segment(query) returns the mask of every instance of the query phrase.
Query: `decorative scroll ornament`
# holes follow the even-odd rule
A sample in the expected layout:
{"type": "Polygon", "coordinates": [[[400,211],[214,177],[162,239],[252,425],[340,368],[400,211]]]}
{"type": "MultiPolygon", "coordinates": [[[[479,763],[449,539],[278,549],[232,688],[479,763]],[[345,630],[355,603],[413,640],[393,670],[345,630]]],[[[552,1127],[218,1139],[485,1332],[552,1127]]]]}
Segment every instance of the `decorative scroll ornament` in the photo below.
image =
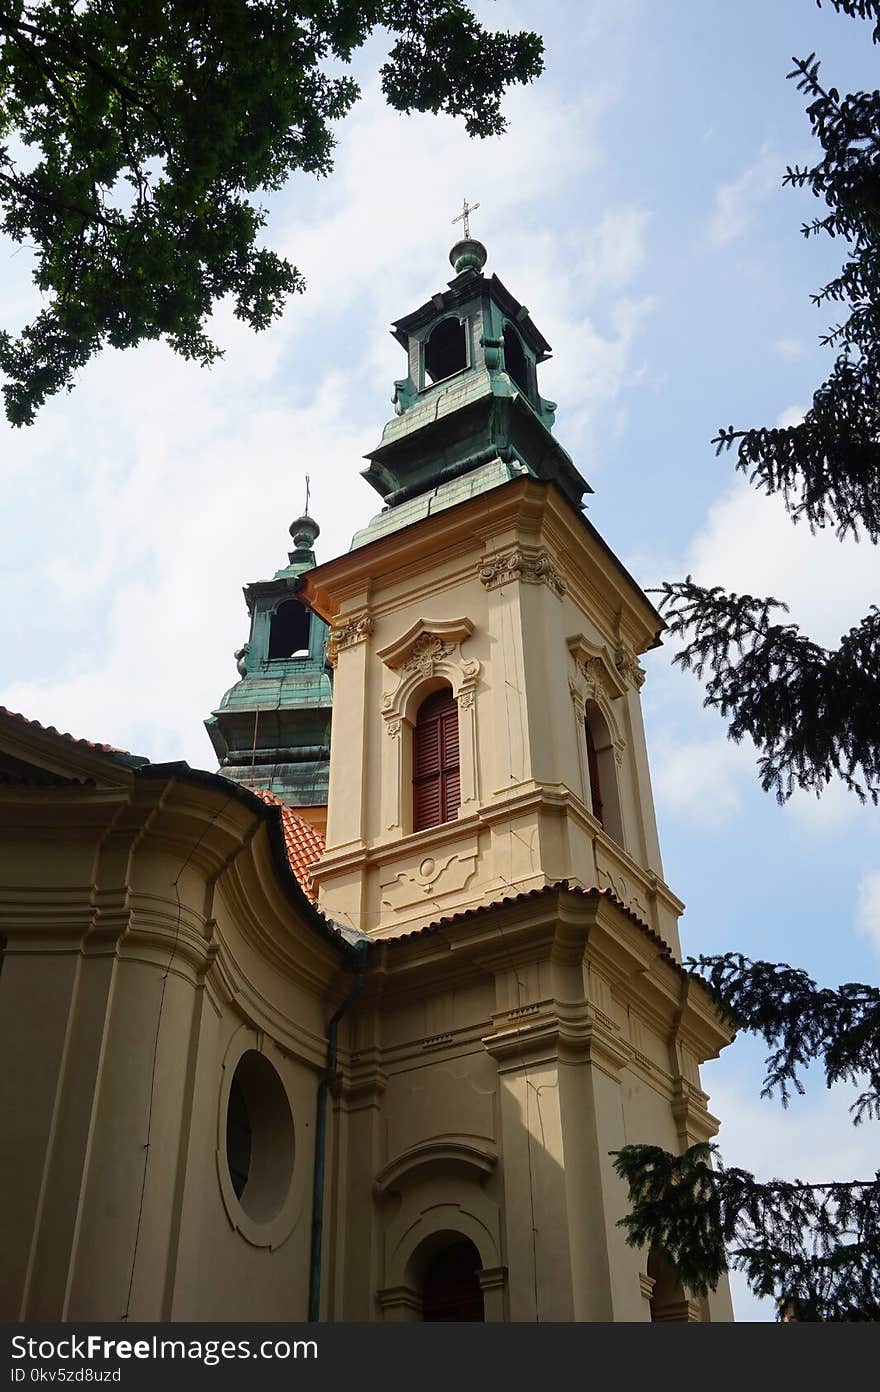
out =
{"type": "Polygon", "coordinates": [[[433,675],[435,663],[447,658],[454,652],[454,645],[446,641],[440,636],[426,632],[415,642],[408,659],[398,668],[402,672],[417,672],[425,677],[433,675]]]}
{"type": "Polygon", "coordinates": [[[633,651],[624,645],[617,649],[615,664],[619,673],[626,683],[640,689],[646,679],[646,674],[633,651]]]}
{"type": "Polygon", "coordinates": [[[531,554],[517,548],[500,555],[488,558],[481,563],[479,571],[481,581],[489,590],[514,580],[526,583],[537,584],[546,583],[559,597],[566,592],[567,582],[554,566],[548,552],[542,551],[531,554]]]}
{"type": "Polygon", "coordinates": [[[374,629],[374,622],[369,615],[364,614],[357,618],[350,619],[344,624],[332,627],[330,631],[327,647],[327,657],[331,665],[335,665],[337,655],[340,650],[365,641],[370,637],[374,629]]]}

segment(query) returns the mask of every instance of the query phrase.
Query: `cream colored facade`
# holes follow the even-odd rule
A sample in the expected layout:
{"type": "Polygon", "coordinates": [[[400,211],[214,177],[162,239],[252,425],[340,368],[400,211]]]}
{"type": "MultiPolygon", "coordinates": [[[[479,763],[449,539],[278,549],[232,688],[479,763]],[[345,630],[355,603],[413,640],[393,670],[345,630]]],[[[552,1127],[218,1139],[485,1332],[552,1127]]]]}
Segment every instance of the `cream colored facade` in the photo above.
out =
{"type": "MultiPolygon", "coordinates": [[[[352,988],[354,967],[284,869],[273,810],[211,776],[172,766],[133,770],[33,726],[0,718],[3,766],[21,777],[0,782],[2,930],[6,940],[0,981],[2,1139],[2,1317],[11,1320],[305,1319],[307,1308],[316,1093],[325,1070],[327,1021],[352,988]],[[283,1153],[280,1175],[262,1175],[250,1202],[239,1202],[230,1183],[224,1139],[231,1076],[246,1050],[264,1057],[283,1087],[292,1135],[269,1116],[265,1142],[283,1153]]],[[[370,948],[362,995],[347,1015],[331,1103],[321,1313],[329,1320],[397,1321],[419,1319],[424,1258],[454,1234],[470,1239],[479,1251],[486,1320],[643,1320],[650,1317],[645,1255],[627,1247],[616,1224],[626,1204],[607,1151],[646,1138],[674,1150],[714,1132],[696,1066],[727,1041],[704,992],[681,972],[664,944],[609,895],[548,887],[370,948]]],[[[709,1301],[714,1319],[731,1316],[726,1288],[709,1301]]],[[[684,1302],[676,1317],[703,1318],[705,1306],[684,1302]]]]}
{"type": "Polygon", "coordinates": [[[0,1232],[0,1318],[7,1320],[247,1320],[414,1321],[464,1309],[489,1321],[726,1320],[732,1317],[726,1281],[706,1300],[691,1300],[657,1256],[627,1247],[619,1224],[627,1202],[610,1153],[633,1141],[678,1151],[717,1132],[698,1069],[731,1039],[702,985],[681,970],[677,920],[683,905],[663,880],[642,717],[640,656],[658,644],[663,621],[577,506],[586,485],[550,432],[555,407],[537,394],[535,367],[550,348],[499,281],[481,278],[485,249],[465,241],[450,289],[395,326],[411,372],[396,388],[397,414],[367,470],[387,505],[347,554],[305,573],[300,592],[330,628],[335,671],[325,852],[313,869],[317,909],[290,868],[283,808],[222,777],[89,745],[0,710],[0,1232]],[[422,701],[444,687],[456,698],[461,799],[456,816],[439,825],[413,830],[413,730],[422,701]],[[424,372],[437,322],[462,365],[430,384],[424,372]],[[443,1263],[456,1252],[470,1263],[467,1301],[459,1301],[443,1263]],[[431,480],[434,439],[446,483],[431,480]],[[585,719],[596,751],[591,781],[585,719]],[[484,445],[503,426],[508,444],[484,445]]]}
{"type": "Polygon", "coordinates": [[[7,1320],[208,1320],[303,1318],[306,1309],[315,1091],[325,1065],[327,1016],[349,988],[350,971],[330,931],[305,922],[310,907],[272,852],[269,817],[215,776],[130,770],[109,756],[1,717],[0,767],[23,772],[28,782],[0,781],[0,931],[5,939],[0,985],[0,1106],[4,1119],[0,1168],[0,1317],[7,1320]],[[293,1120],[289,1180],[265,1222],[237,1201],[230,1184],[224,1140],[230,1081],[245,1050],[265,1055],[281,1081],[293,1120]]]}
{"type": "Polygon", "coordinates": [[[598,535],[553,486],[527,477],[478,496],[308,572],[305,595],[331,621],[337,668],[326,854],[314,873],[324,911],[371,934],[394,933],[434,916],[558,881],[609,889],[677,950],[680,901],[663,882],[639,694],[644,675],[637,656],[656,645],[662,620],[598,535]],[[441,684],[449,684],[458,702],[462,801],[456,820],[412,834],[411,729],[421,700],[441,684]],[[604,735],[599,746],[606,830],[592,814],[583,723],[587,708],[604,735]]]}

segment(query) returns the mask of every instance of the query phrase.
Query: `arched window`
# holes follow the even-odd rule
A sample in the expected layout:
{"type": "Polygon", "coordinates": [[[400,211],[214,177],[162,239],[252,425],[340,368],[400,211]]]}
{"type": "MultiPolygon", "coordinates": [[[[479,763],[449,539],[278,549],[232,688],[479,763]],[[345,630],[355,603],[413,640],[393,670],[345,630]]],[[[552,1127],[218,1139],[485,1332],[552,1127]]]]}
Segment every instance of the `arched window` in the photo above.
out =
{"type": "Polygon", "coordinates": [[[585,730],[588,764],[588,773],[593,814],[604,827],[603,806],[597,753],[590,718],[585,718],[585,730]]]}
{"type": "Polygon", "coordinates": [[[425,1268],[422,1290],[423,1318],[424,1322],[483,1322],[485,1318],[483,1294],[479,1282],[479,1274],[482,1264],[478,1249],[467,1239],[461,1238],[435,1252],[425,1268]]]}
{"type": "Polygon", "coordinates": [[[449,317],[440,321],[433,330],[426,343],[424,360],[425,372],[431,383],[435,383],[460,371],[467,367],[467,349],[465,324],[456,318],[449,317]]]}
{"type": "Polygon", "coordinates": [[[511,324],[506,324],[503,333],[505,370],[527,398],[531,399],[528,365],[525,353],[519,335],[511,324]]]}
{"type": "Polygon", "coordinates": [[[310,613],[298,599],[289,599],[280,604],[271,617],[268,656],[270,660],[279,660],[308,655],[311,617],[310,613]]]}
{"type": "Polygon", "coordinates": [[[689,1301],[687,1293],[680,1283],[676,1269],[657,1249],[650,1249],[646,1270],[653,1283],[650,1301],[651,1322],[710,1322],[709,1303],[705,1297],[695,1301],[689,1301]]]}
{"type": "Polygon", "coordinates": [[[443,688],[427,698],[419,708],[413,732],[413,829],[417,831],[449,821],[456,817],[460,803],[458,708],[450,688],[443,688]]]}
{"type": "Polygon", "coordinates": [[[593,814],[610,837],[622,845],[624,841],[622,818],[617,775],[617,756],[607,721],[596,703],[588,700],[585,710],[584,730],[590,799],[593,814]]]}

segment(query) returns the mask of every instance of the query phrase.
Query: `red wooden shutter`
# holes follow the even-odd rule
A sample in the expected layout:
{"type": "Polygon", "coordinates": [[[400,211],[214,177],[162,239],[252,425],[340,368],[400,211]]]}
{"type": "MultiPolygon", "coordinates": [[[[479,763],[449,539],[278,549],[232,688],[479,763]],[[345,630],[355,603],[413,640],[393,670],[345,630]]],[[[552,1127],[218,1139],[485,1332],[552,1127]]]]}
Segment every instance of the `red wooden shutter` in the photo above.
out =
{"type": "Polygon", "coordinates": [[[603,811],[599,775],[598,758],[589,719],[585,719],[585,733],[587,750],[589,779],[593,813],[599,822],[604,826],[603,811]]]}
{"type": "Polygon", "coordinates": [[[443,690],[428,698],[419,709],[413,736],[413,830],[420,830],[452,819],[456,816],[460,802],[458,719],[457,705],[450,691],[443,690]]]}

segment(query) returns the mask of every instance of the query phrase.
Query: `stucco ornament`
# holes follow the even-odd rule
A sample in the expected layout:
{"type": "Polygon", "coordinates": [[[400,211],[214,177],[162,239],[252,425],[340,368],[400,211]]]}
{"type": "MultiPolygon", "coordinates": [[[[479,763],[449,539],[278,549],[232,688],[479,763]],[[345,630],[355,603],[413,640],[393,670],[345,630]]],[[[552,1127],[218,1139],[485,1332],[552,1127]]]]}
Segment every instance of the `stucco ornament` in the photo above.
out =
{"type": "Polygon", "coordinates": [[[362,614],[348,620],[342,624],[333,626],[330,630],[327,647],[327,660],[334,666],[339,651],[343,649],[365,641],[371,636],[374,630],[374,622],[370,615],[362,614]]]}
{"type": "Polygon", "coordinates": [[[424,676],[433,676],[435,664],[451,656],[455,647],[436,634],[424,633],[417,641],[408,660],[399,669],[406,672],[416,672],[424,676]]]}
{"type": "Polygon", "coordinates": [[[625,645],[621,645],[618,649],[616,655],[616,667],[621,676],[626,683],[640,689],[646,679],[646,673],[632,649],[625,645]]]}
{"type": "Polygon", "coordinates": [[[545,550],[528,551],[522,548],[515,548],[502,554],[484,559],[480,565],[479,572],[482,583],[490,590],[512,581],[536,584],[545,583],[560,597],[566,592],[567,584],[564,578],[556,568],[549,553],[545,550]]]}

